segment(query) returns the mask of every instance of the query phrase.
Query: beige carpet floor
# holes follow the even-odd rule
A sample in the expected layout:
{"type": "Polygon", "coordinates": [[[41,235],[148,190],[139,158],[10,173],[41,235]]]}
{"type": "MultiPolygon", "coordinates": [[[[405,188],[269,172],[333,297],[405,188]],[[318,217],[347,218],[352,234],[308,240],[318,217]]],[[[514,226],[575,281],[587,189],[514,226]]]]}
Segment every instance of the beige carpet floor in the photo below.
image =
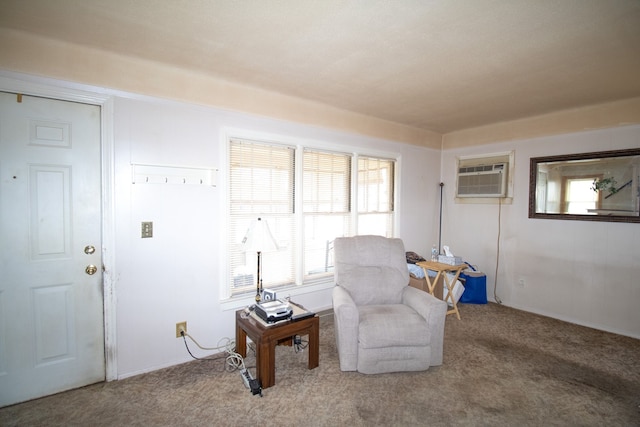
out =
{"type": "MultiPolygon", "coordinates": [[[[243,385],[238,372],[226,372],[222,358],[192,362],[119,381],[103,383],[0,409],[0,426],[199,426],[232,425],[289,426],[299,425],[324,426],[640,426],[640,340],[594,330],[490,303],[486,305],[461,305],[462,321],[450,316],[446,319],[444,364],[424,372],[371,375],[340,371],[336,352],[332,316],[321,318],[320,366],[313,370],[306,369],[307,352],[296,353],[292,347],[278,347],[276,359],[276,385],[263,391],[263,397],[252,395],[243,385]]],[[[247,366],[255,367],[255,358],[247,357],[247,366]]]]}

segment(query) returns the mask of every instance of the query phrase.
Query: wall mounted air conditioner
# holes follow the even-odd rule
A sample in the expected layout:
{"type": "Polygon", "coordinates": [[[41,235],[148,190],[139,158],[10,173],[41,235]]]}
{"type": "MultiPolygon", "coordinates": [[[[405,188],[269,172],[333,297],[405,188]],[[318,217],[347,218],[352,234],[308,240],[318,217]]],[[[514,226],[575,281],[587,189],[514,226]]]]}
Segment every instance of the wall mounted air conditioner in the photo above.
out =
{"type": "Polygon", "coordinates": [[[458,169],[456,197],[471,198],[505,197],[507,189],[507,163],[494,163],[496,164],[465,166],[460,166],[458,169]]]}

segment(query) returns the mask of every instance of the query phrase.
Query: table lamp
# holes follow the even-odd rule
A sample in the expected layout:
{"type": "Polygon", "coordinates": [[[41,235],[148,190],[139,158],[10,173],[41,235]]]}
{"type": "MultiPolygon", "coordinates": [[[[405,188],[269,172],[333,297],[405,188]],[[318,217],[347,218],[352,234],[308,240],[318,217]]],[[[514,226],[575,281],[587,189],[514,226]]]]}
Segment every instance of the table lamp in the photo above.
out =
{"type": "Polygon", "coordinates": [[[277,245],[271,233],[267,222],[259,219],[252,221],[252,222],[244,237],[242,244],[245,252],[257,252],[257,272],[256,291],[255,302],[260,302],[263,288],[262,285],[262,264],[261,262],[262,252],[273,251],[277,250],[277,245]]]}

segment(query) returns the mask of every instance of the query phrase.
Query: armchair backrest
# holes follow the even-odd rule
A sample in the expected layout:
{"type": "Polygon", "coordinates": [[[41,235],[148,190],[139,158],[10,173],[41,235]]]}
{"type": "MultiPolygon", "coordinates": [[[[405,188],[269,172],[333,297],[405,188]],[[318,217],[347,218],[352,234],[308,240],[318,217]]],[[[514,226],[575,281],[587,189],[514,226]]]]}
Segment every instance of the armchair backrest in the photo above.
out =
{"type": "Polygon", "coordinates": [[[334,242],[335,274],[336,285],[343,287],[347,290],[357,305],[386,304],[400,304],[403,290],[409,284],[409,274],[406,262],[406,256],[403,241],[398,238],[388,238],[380,236],[366,235],[364,236],[344,237],[336,238],[334,242]]]}

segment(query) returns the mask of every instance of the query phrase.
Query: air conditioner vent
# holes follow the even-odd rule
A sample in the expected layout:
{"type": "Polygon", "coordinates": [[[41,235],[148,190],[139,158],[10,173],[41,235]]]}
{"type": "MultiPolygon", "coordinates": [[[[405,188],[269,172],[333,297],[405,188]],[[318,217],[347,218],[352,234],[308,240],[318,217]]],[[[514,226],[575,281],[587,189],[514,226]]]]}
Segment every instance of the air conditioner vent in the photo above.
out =
{"type": "Polygon", "coordinates": [[[505,164],[501,163],[500,164],[488,165],[471,166],[465,167],[459,167],[459,173],[461,174],[465,173],[484,172],[492,172],[501,170],[505,170],[504,169],[505,164]]]}
{"type": "Polygon", "coordinates": [[[505,197],[506,189],[506,163],[497,163],[488,165],[479,165],[459,167],[457,181],[457,197],[474,197],[478,198],[487,197],[505,197]]]}

